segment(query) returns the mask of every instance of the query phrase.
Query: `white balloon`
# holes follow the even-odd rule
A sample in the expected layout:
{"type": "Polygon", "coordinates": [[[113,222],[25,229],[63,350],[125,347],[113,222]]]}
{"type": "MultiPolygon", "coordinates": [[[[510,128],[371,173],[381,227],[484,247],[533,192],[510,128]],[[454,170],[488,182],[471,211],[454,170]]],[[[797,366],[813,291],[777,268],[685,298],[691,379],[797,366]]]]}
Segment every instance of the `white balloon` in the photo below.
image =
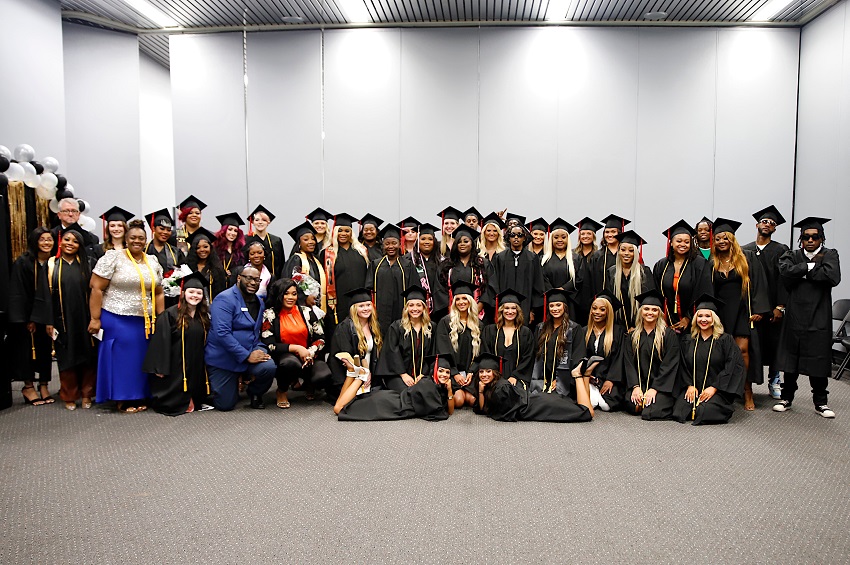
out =
{"type": "Polygon", "coordinates": [[[53,172],[46,172],[41,175],[41,186],[50,189],[54,189],[54,193],[59,180],[53,172]]]}
{"type": "Polygon", "coordinates": [[[73,186],[70,184],[66,184],[65,190],[70,193],[71,196],[73,196],[75,191],[73,186]]]}
{"type": "Polygon", "coordinates": [[[89,202],[84,200],[82,200],[83,205],[84,207],[87,211],[91,211],[91,206],[89,202]]]}
{"type": "Polygon", "coordinates": [[[49,208],[53,213],[58,214],[59,210],[59,205],[58,201],[54,199],[50,200],[49,205],[48,203],[49,208]]]}
{"type": "Polygon", "coordinates": [[[25,185],[31,188],[35,188],[41,185],[41,179],[40,175],[26,175],[24,179],[25,185]]]}
{"type": "Polygon", "coordinates": [[[20,163],[19,163],[22,167],[24,171],[25,177],[30,176],[36,175],[36,171],[34,166],[31,163],[27,162],[22,162],[20,163]]]}
{"type": "Polygon", "coordinates": [[[25,173],[23,168],[20,163],[10,163],[9,169],[5,173],[9,181],[21,181],[24,179],[25,173]]]}
{"type": "Polygon", "coordinates": [[[78,222],[81,227],[87,231],[94,233],[96,229],[96,223],[94,219],[85,215],[81,215],[78,222]]]}
{"type": "Polygon", "coordinates": [[[56,191],[55,187],[53,188],[47,187],[43,184],[35,188],[35,191],[38,197],[45,200],[51,200],[55,198],[56,191]]]}
{"type": "Polygon", "coordinates": [[[23,162],[28,162],[34,160],[35,153],[33,147],[27,144],[21,144],[16,146],[14,150],[14,157],[16,161],[23,162]]]}
{"type": "Polygon", "coordinates": [[[11,152],[6,146],[0,145],[0,156],[2,156],[10,160],[12,159],[12,155],[11,152]]]}
{"type": "Polygon", "coordinates": [[[58,171],[59,165],[58,160],[53,157],[47,157],[43,158],[42,164],[46,172],[55,173],[58,171]]]}

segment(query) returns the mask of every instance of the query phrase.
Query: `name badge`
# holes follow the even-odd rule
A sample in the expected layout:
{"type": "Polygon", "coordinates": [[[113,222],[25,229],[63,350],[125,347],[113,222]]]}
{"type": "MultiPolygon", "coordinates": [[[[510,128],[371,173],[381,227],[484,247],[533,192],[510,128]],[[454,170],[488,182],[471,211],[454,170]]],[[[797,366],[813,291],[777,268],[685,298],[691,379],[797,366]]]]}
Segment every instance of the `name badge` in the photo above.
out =
{"type": "Polygon", "coordinates": [[[241,307],[241,311],[246,312],[248,312],[248,308],[247,307],[243,307],[242,309],[241,307]]]}

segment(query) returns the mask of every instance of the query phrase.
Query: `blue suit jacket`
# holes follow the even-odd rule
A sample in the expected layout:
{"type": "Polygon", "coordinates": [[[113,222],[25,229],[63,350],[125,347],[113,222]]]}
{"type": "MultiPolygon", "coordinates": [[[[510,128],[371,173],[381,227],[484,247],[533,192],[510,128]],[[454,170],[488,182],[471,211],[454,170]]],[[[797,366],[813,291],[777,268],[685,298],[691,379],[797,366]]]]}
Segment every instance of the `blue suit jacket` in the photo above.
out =
{"type": "Polygon", "coordinates": [[[205,350],[205,360],[208,365],[234,372],[242,372],[248,369],[247,357],[256,349],[261,348],[259,338],[264,308],[263,300],[258,297],[260,308],[257,320],[252,320],[237,284],[215,296],[211,306],[211,326],[205,350]]]}

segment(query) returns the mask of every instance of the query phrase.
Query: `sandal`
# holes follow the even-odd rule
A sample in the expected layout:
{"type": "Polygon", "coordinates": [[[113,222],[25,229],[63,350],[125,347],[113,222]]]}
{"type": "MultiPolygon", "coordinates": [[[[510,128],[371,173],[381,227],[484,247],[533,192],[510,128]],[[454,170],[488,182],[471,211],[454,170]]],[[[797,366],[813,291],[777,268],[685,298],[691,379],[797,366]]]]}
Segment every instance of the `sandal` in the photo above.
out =
{"type": "Polygon", "coordinates": [[[32,398],[27,397],[25,390],[31,390],[35,391],[35,387],[32,385],[24,386],[21,390],[25,403],[34,406],[41,406],[47,403],[39,396],[32,398]]]}
{"type": "Polygon", "coordinates": [[[117,406],[118,411],[122,413],[135,413],[140,412],[146,409],[146,407],[129,406],[125,406],[123,403],[119,403],[117,406]]]}
{"type": "Polygon", "coordinates": [[[83,398],[81,402],[81,408],[86,409],[90,409],[92,406],[92,400],[89,398],[83,398]]]}
{"type": "Polygon", "coordinates": [[[77,406],[75,402],[65,402],[65,408],[70,411],[76,410],[77,406]]]}
{"type": "Polygon", "coordinates": [[[291,406],[289,401],[285,393],[278,392],[277,396],[277,400],[276,404],[278,408],[287,409],[291,406]]]}
{"type": "Polygon", "coordinates": [[[44,404],[51,404],[55,402],[55,400],[49,393],[49,391],[47,385],[40,385],[40,389],[44,389],[44,391],[40,391],[41,397],[44,402],[44,404]],[[44,396],[44,392],[48,393],[47,396],[44,396]]]}

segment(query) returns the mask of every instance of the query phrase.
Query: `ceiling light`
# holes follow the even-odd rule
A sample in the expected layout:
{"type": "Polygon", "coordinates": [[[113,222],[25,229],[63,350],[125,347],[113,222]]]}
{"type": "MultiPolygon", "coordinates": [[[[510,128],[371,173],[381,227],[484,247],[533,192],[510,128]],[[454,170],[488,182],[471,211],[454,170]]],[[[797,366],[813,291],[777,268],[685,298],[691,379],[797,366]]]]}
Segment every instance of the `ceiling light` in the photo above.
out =
{"type": "Polygon", "coordinates": [[[563,21],[567,20],[567,15],[571,2],[570,0],[549,0],[548,4],[547,4],[545,20],[550,21],[563,21]]]}
{"type": "Polygon", "coordinates": [[[369,13],[363,0],[338,0],[337,3],[346,19],[350,23],[370,23],[373,21],[369,13]]]}
{"type": "Polygon", "coordinates": [[[667,12],[659,11],[655,11],[651,12],[644,13],[644,19],[651,21],[661,21],[666,19],[668,15],[667,12]]]}
{"type": "Polygon", "coordinates": [[[136,11],[162,28],[179,27],[179,23],[145,0],[124,0],[124,2],[136,11]]]}
{"type": "Polygon", "coordinates": [[[298,16],[287,16],[282,18],[282,22],[285,23],[290,24],[294,24],[303,23],[304,19],[298,16]]]}
{"type": "Polygon", "coordinates": [[[788,7],[798,0],[768,0],[765,4],[754,13],[749,19],[751,21],[771,21],[788,7]]]}

